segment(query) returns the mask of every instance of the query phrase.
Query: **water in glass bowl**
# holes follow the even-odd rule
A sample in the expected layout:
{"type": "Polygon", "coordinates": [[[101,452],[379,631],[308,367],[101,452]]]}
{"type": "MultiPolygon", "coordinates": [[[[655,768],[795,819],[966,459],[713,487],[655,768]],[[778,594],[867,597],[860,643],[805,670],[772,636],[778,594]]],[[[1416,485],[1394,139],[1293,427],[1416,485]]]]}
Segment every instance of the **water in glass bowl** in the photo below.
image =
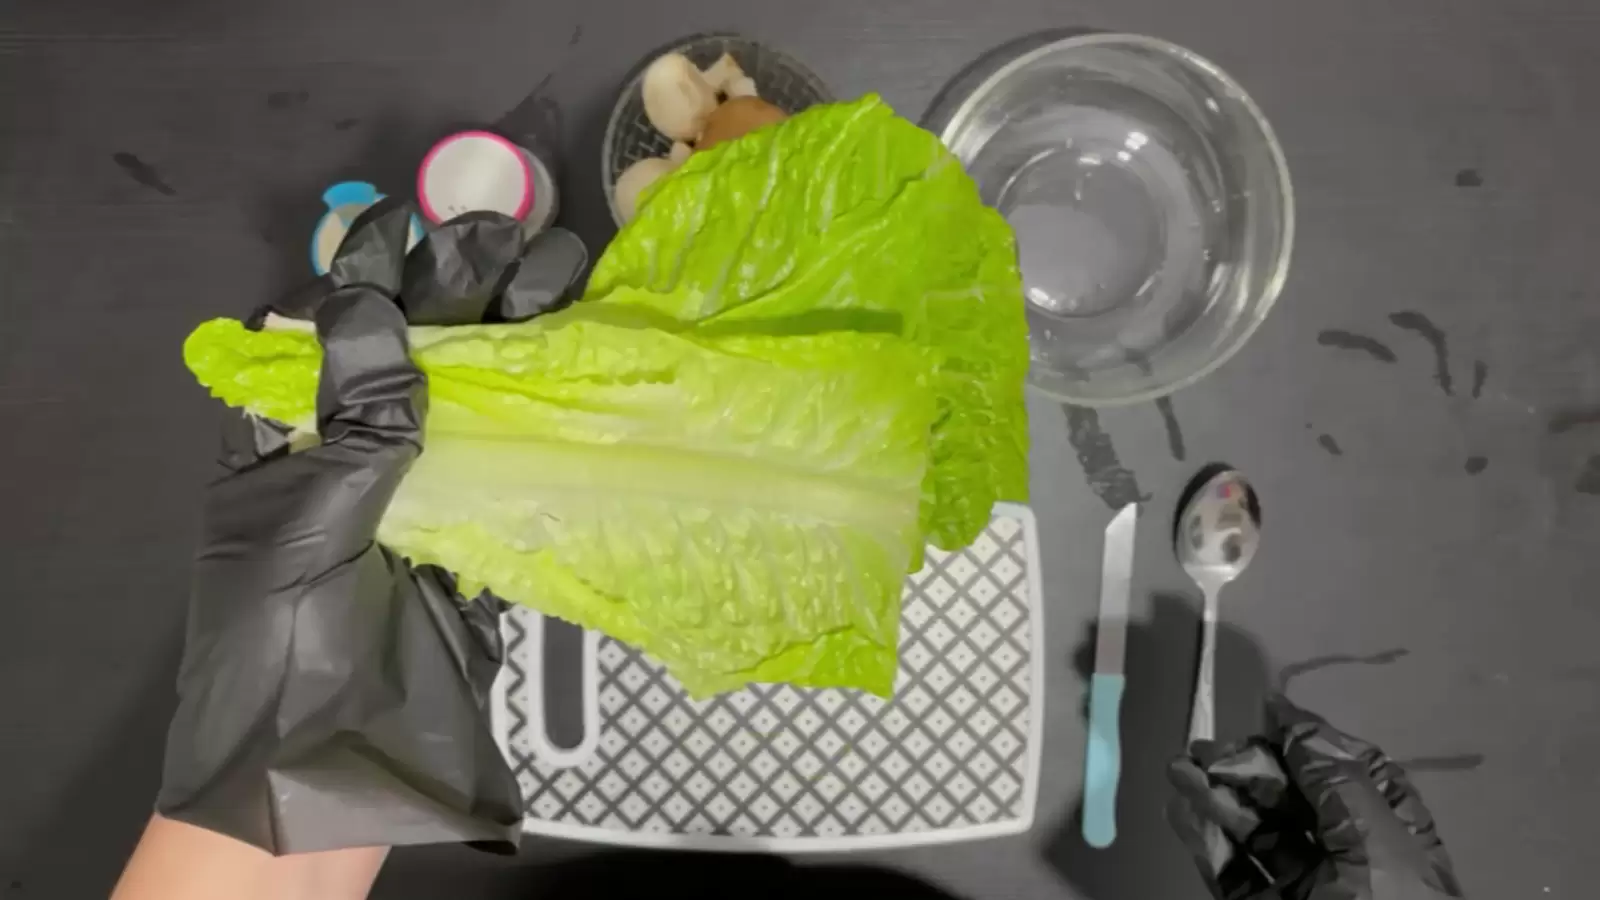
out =
{"type": "Polygon", "coordinates": [[[1250,101],[1204,61],[1154,39],[1098,34],[1034,52],[981,86],[946,128],[944,138],[977,182],[983,198],[1004,215],[1016,233],[1029,319],[1032,383],[1061,399],[1092,403],[1126,402],[1160,395],[1200,376],[1232,353],[1271,306],[1287,263],[1292,211],[1280,152],[1250,101]]]}

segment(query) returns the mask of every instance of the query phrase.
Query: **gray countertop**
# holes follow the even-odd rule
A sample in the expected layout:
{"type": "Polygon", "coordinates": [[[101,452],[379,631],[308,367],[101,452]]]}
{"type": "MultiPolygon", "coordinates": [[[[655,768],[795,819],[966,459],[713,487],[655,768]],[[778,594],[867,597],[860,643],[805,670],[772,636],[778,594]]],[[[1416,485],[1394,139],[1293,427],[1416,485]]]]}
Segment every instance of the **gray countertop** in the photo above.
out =
{"type": "MultiPolygon", "coordinates": [[[[1253,568],[1225,594],[1220,681],[1223,734],[1247,730],[1261,692],[1295,663],[1292,696],[1413,763],[1468,890],[1478,897],[1579,897],[1597,833],[1589,810],[1600,798],[1600,424],[1600,126],[1589,91],[1600,82],[1600,8],[1584,0],[1379,2],[1096,0],[1076,5],[1025,0],[761,3],[703,0],[673,3],[314,0],[232,3],[13,0],[0,14],[0,568],[7,586],[0,627],[0,898],[103,896],[135,838],[154,794],[181,633],[189,561],[219,413],[181,367],[180,340],[203,317],[244,311],[300,279],[323,185],[354,176],[403,192],[426,145],[451,125],[496,121],[536,90],[562,112],[567,221],[594,242],[608,235],[595,149],[619,77],[646,51],[686,32],[732,28],[776,43],[812,65],[841,96],[874,90],[915,118],[956,71],[992,46],[1034,29],[1079,25],[1154,33],[1201,51],[1243,82],[1275,123],[1295,179],[1299,224],[1291,279],[1277,309],[1238,358],[1165,404],[1091,414],[1033,401],[1033,502],[1046,548],[1048,623],[1047,759],[1036,829],[1020,838],[875,857],[968,896],[1129,900],[1202,896],[1197,878],[1161,820],[1163,761],[1181,744],[1194,651],[1195,598],[1165,545],[1177,492],[1201,464],[1225,459],[1249,473],[1264,501],[1266,540],[1253,568]],[[1132,478],[1149,499],[1140,532],[1124,725],[1128,747],[1120,842],[1105,854],[1083,848],[1073,818],[1082,760],[1080,646],[1094,606],[1105,484],[1132,478]]],[[[587,849],[539,842],[513,863],[450,847],[397,852],[376,896],[525,896],[529,865],[587,849]]]]}

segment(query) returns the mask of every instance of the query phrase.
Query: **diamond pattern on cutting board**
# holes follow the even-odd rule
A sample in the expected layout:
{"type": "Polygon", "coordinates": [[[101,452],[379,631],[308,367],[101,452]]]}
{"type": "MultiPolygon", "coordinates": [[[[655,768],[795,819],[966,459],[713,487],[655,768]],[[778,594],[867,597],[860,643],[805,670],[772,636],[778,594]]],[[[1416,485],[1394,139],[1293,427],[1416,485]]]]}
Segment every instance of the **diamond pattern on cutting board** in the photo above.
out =
{"type": "Polygon", "coordinates": [[[595,826],[616,831],[793,838],[883,835],[999,823],[1023,817],[1030,784],[1027,767],[1032,696],[1032,608],[1028,594],[1026,529],[1020,520],[999,513],[972,547],[950,554],[930,548],[924,568],[908,578],[904,589],[899,671],[894,698],[886,700],[854,691],[801,689],[786,685],[758,685],[703,701],[692,701],[664,670],[628,645],[602,637],[596,657],[601,732],[592,760],[564,769],[536,757],[527,673],[539,664],[539,647],[528,638],[526,621],[537,614],[519,607],[508,614],[508,749],[522,789],[531,831],[541,822],[595,826]]]}

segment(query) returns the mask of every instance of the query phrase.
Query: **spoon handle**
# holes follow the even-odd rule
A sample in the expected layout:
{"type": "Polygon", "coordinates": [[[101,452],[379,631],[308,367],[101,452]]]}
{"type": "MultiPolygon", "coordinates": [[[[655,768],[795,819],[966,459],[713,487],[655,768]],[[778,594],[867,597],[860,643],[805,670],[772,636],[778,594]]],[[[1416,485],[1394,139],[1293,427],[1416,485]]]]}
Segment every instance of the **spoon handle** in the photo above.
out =
{"type": "Polygon", "coordinates": [[[1215,650],[1220,586],[1213,584],[1203,584],[1204,598],[1204,613],[1202,621],[1200,655],[1196,676],[1189,728],[1189,743],[1199,740],[1213,740],[1215,736],[1215,650]]]}
{"type": "MultiPolygon", "coordinates": [[[[1202,584],[1205,597],[1201,634],[1201,647],[1190,721],[1189,742],[1215,739],[1215,651],[1220,585],[1213,583],[1202,584]]],[[[1227,851],[1226,837],[1215,823],[1206,823],[1201,836],[1210,859],[1224,859],[1227,851]]]]}

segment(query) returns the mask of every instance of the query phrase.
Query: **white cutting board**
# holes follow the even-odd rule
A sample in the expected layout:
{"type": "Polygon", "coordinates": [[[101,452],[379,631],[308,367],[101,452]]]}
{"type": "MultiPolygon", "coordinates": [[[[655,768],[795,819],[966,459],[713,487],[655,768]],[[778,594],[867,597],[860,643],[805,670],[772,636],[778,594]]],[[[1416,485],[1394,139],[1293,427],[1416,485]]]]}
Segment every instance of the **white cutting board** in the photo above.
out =
{"type": "Polygon", "coordinates": [[[527,833],[622,845],[739,851],[832,852],[960,841],[1021,832],[1031,827],[1038,780],[1043,712],[1042,594],[1035,518],[1027,507],[1000,503],[988,528],[968,549],[950,554],[929,547],[924,568],[908,578],[904,588],[899,671],[892,700],[857,691],[760,685],[694,702],[663,669],[629,646],[594,632],[584,634],[584,738],[577,748],[561,749],[546,738],[543,719],[542,616],[519,606],[503,619],[508,658],[492,698],[495,729],[523,791],[527,833]]]}

